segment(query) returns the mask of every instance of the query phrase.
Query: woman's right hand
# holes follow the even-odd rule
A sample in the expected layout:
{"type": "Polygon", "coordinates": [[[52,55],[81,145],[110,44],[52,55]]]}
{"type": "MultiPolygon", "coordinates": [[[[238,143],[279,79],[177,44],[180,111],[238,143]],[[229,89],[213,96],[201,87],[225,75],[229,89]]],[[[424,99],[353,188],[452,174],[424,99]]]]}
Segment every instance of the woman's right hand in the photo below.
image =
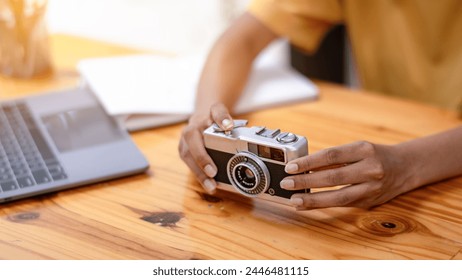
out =
{"type": "Polygon", "coordinates": [[[188,166],[201,184],[208,193],[214,193],[217,184],[214,178],[217,173],[217,167],[207,153],[204,146],[203,131],[214,122],[224,130],[231,130],[234,124],[226,106],[231,106],[237,102],[251,70],[254,59],[267,45],[279,36],[250,13],[245,12],[225,31],[212,48],[208,56],[197,88],[196,111],[191,117],[188,124],[183,130],[179,146],[179,152],[182,159],[188,166]],[[220,103],[213,103],[219,99],[220,103]]]}
{"type": "Polygon", "coordinates": [[[195,112],[190,118],[187,126],[183,129],[179,145],[179,152],[181,158],[194,174],[199,182],[208,193],[212,194],[216,191],[217,182],[213,179],[217,173],[217,167],[208,154],[204,146],[203,132],[206,128],[215,123],[222,129],[227,131],[233,129],[233,120],[224,104],[220,103],[216,103],[210,107],[210,113],[195,112]]]}

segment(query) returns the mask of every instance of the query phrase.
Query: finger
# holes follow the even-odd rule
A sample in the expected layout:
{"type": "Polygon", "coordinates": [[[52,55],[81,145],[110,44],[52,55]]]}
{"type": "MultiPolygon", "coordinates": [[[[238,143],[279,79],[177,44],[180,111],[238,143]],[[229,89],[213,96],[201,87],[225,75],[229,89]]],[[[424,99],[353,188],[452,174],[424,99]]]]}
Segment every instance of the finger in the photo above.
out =
{"type": "Polygon", "coordinates": [[[203,136],[201,131],[193,127],[191,128],[187,128],[182,138],[184,142],[183,148],[184,150],[179,152],[185,157],[190,156],[194,160],[196,164],[208,177],[213,178],[217,172],[217,168],[215,164],[208,154],[204,146],[203,136]]]}
{"type": "Polygon", "coordinates": [[[201,184],[205,191],[209,193],[209,194],[213,194],[216,192],[216,188],[217,184],[215,180],[211,178],[197,165],[195,161],[190,154],[188,156],[187,152],[182,158],[183,160],[190,169],[194,174],[199,183],[201,184]]]}
{"type": "Polygon", "coordinates": [[[362,184],[354,185],[345,187],[339,190],[319,192],[315,193],[297,194],[292,195],[290,200],[291,204],[295,206],[297,210],[307,210],[312,209],[332,207],[353,206],[357,206],[366,205],[362,202],[366,200],[370,193],[375,193],[377,190],[370,185],[366,183],[362,184]]]}
{"type": "Polygon", "coordinates": [[[372,180],[380,179],[383,174],[380,168],[375,167],[376,164],[370,163],[370,160],[365,159],[350,165],[343,165],[341,167],[316,171],[309,173],[286,177],[280,183],[281,188],[289,190],[296,190],[310,188],[318,188],[342,185],[358,184],[372,180]]]}
{"type": "Polygon", "coordinates": [[[221,129],[226,130],[232,130],[234,125],[233,120],[228,110],[224,104],[220,103],[215,103],[211,108],[211,115],[212,119],[221,129]]]}
{"type": "Polygon", "coordinates": [[[287,173],[292,174],[309,171],[321,168],[337,165],[347,164],[356,162],[374,153],[374,145],[368,142],[361,141],[363,142],[356,142],[336,147],[328,148],[306,156],[291,161],[286,165],[285,170],[287,173]]]}
{"type": "Polygon", "coordinates": [[[186,160],[187,164],[193,173],[195,174],[196,178],[201,185],[207,193],[211,194],[215,194],[217,185],[216,181],[212,178],[210,178],[195,164],[193,160],[186,160]]]}

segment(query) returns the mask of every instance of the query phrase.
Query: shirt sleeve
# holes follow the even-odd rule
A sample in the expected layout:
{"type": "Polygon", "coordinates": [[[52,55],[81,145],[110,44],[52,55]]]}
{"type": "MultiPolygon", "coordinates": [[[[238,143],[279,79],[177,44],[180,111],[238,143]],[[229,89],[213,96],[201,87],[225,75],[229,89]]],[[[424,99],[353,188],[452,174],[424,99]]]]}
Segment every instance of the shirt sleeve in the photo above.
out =
{"type": "Polygon", "coordinates": [[[308,52],[314,52],[322,40],[324,36],[331,27],[342,22],[343,18],[340,0],[252,0],[248,8],[248,11],[279,36],[288,38],[292,43],[308,52]]]}

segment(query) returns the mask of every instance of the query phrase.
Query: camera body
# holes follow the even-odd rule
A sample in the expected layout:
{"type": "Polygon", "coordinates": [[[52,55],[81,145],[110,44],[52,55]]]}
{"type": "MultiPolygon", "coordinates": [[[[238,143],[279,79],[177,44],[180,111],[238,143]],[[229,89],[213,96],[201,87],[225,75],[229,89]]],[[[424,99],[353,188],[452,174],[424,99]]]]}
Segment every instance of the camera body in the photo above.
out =
{"type": "Polygon", "coordinates": [[[218,169],[215,179],[218,183],[218,188],[252,197],[256,197],[280,203],[287,204],[291,196],[295,193],[307,193],[310,189],[291,191],[280,188],[280,181],[288,175],[284,170],[287,163],[291,160],[308,155],[308,143],[305,137],[286,132],[282,132],[278,129],[272,130],[265,127],[246,127],[248,121],[242,120],[235,120],[233,130],[228,132],[223,131],[215,123],[205,130],[203,135],[206,150],[216,165],[218,169]]]}

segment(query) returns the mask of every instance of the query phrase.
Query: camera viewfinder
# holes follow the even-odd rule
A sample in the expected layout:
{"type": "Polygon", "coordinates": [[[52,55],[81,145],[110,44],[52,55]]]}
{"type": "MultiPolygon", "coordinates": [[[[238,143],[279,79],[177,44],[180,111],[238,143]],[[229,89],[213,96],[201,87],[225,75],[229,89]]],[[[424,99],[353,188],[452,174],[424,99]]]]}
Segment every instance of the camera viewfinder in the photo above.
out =
{"type": "Polygon", "coordinates": [[[274,148],[262,145],[258,145],[253,143],[248,143],[248,148],[249,152],[253,153],[259,156],[260,157],[277,161],[281,162],[285,162],[284,150],[280,149],[274,148]]]}

